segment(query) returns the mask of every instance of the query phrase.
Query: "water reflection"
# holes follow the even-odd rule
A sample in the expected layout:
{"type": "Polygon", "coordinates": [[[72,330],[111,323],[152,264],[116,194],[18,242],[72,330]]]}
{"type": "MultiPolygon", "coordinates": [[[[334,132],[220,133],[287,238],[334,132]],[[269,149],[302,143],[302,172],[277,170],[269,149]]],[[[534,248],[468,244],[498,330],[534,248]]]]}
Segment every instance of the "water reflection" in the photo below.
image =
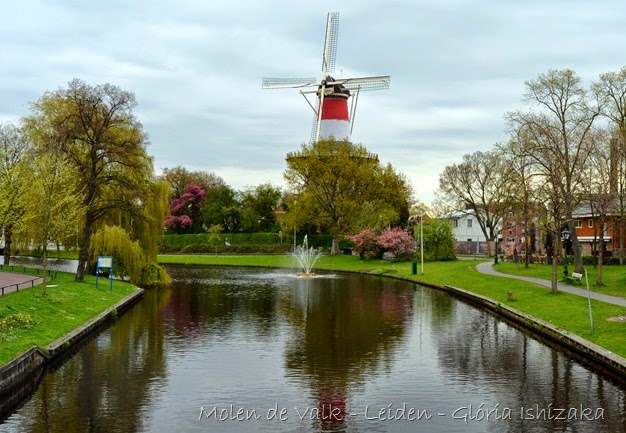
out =
{"type": "MultiPolygon", "coordinates": [[[[78,262],[77,260],[49,258],[47,265],[48,270],[53,271],[70,272],[76,272],[78,262]]],[[[37,257],[17,256],[11,256],[10,261],[10,265],[23,266],[30,268],[42,268],[42,259],[37,257]]],[[[4,256],[0,256],[0,264],[4,264],[4,256]]]]}
{"type": "Polygon", "coordinates": [[[299,279],[284,271],[171,267],[169,271],[175,282],[172,289],[147,291],[144,300],[83,348],[76,356],[45,376],[32,399],[0,425],[0,432],[259,432],[392,432],[415,431],[446,432],[626,432],[624,388],[592,372],[561,353],[543,345],[497,319],[442,293],[402,282],[364,275],[329,275],[312,279],[299,279]],[[548,417],[531,420],[526,415],[550,408],[603,408],[603,419],[591,421],[586,419],[559,420],[548,417]],[[260,418],[244,420],[219,419],[220,414],[228,415],[231,406],[256,413],[260,418]],[[416,410],[412,419],[401,418],[403,405],[416,410]],[[271,409],[285,410],[284,419],[270,418],[271,409]],[[505,409],[510,409],[510,419],[496,419],[505,409]]]}

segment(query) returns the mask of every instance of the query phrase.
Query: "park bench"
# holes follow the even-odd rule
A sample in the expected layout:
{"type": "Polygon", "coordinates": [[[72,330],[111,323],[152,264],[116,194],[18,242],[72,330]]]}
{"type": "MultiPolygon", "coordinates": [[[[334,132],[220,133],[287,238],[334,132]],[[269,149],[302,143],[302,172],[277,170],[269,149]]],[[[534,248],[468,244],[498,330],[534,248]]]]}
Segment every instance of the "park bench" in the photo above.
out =
{"type": "Polygon", "coordinates": [[[571,276],[566,277],[566,281],[571,282],[581,283],[582,285],[582,278],[583,274],[574,272],[572,272],[571,276]]]}

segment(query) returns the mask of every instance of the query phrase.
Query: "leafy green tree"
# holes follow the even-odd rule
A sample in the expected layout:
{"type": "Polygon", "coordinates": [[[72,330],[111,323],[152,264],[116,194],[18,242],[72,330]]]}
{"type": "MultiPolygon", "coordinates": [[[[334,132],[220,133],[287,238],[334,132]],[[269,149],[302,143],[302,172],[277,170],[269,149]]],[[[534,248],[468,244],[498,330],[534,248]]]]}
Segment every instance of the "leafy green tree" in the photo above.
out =
{"type": "Polygon", "coordinates": [[[42,247],[42,264],[44,279],[42,286],[43,293],[46,294],[46,281],[48,244],[52,242],[59,243],[76,229],[78,221],[83,209],[79,196],[76,192],[76,179],[67,160],[62,155],[49,152],[38,153],[33,149],[25,159],[30,171],[26,172],[24,192],[25,197],[24,208],[24,217],[21,222],[28,239],[42,247]]]}
{"type": "Polygon", "coordinates": [[[310,145],[304,143],[299,151],[287,157],[287,169],[284,176],[292,190],[297,192],[297,205],[289,208],[298,213],[297,221],[305,217],[322,227],[328,226],[333,239],[332,254],[338,254],[338,236],[353,229],[357,224],[363,204],[379,200],[388,204],[401,216],[407,216],[410,202],[410,189],[404,178],[393,171],[390,165],[382,168],[376,155],[369,153],[363,145],[330,139],[319,141],[310,145]],[[300,206],[301,202],[310,206],[300,206]]]}
{"type": "Polygon", "coordinates": [[[424,246],[424,259],[430,261],[445,261],[456,260],[455,249],[455,243],[456,243],[450,222],[446,219],[438,219],[434,218],[425,220],[423,224],[424,246]]]}
{"type": "Polygon", "coordinates": [[[221,238],[220,234],[223,230],[223,227],[220,225],[212,225],[208,230],[209,236],[208,243],[213,246],[215,247],[215,254],[217,257],[218,251],[218,247],[221,242],[221,238]]]}
{"type": "Polygon", "coordinates": [[[248,187],[239,193],[240,198],[242,222],[242,230],[245,232],[267,232],[276,231],[277,227],[276,215],[275,212],[282,195],[281,189],[268,183],[264,183],[254,187],[248,187]]]}
{"type": "Polygon", "coordinates": [[[144,252],[138,241],[131,240],[127,231],[123,228],[119,226],[111,226],[105,225],[94,233],[91,240],[91,259],[94,263],[99,255],[114,256],[114,274],[123,277],[127,277],[132,282],[137,283],[141,280],[142,272],[147,263],[144,252]]]}
{"type": "Polygon", "coordinates": [[[12,237],[14,225],[19,222],[23,213],[23,191],[25,184],[23,175],[24,171],[22,161],[28,145],[28,140],[21,130],[10,123],[0,124],[0,229],[4,230],[5,241],[4,250],[4,264],[9,264],[12,247],[12,237]]]}
{"type": "Polygon", "coordinates": [[[202,214],[205,224],[209,226],[216,225],[222,225],[227,232],[238,232],[241,226],[241,212],[240,205],[236,198],[236,193],[229,185],[219,185],[208,190],[205,203],[202,209],[202,214]]]}
{"type": "Polygon", "coordinates": [[[145,197],[149,194],[153,173],[152,160],[146,151],[147,137],[132,111],[136,104],[134,94],[109,84],[91,86],[76,78],[66,87],[47,93],[31,106],[31,115],[25,118],[24,122],[31,139],[53,151],[62,153],[70,162],[75,178],[79,180],[77,191],[81,198],[85,210],[83,219],[76,279],[82,282],[89,262],[91,236],[98,223],[115,211],[121,211],[140,218],[145,197]]]}

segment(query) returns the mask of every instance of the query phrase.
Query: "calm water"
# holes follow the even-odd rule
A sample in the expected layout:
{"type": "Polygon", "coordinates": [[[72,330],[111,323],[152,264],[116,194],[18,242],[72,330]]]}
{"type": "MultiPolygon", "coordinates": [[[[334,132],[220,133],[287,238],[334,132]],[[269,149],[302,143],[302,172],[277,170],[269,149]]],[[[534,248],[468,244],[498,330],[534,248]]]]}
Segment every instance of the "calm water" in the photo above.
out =
{"type": "Polygon", "coordinates": [[[144,300],[89,343],[78,354],[44,377],[32,399],[0,425],[0,432],[319,432],[626,432],[625,389],[485,313],[443,293],[403,282],[369,276],[337,274],[310,279],[297,278],[286,272],[243,269],[170,268],[175,284],[171,290],[147,291],[144,300]]]}

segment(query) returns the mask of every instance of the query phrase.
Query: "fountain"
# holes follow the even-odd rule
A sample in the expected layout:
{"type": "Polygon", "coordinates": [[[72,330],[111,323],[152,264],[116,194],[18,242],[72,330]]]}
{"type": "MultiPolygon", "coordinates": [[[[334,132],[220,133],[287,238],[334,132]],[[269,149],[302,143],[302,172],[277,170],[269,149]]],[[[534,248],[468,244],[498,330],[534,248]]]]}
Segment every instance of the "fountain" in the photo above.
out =
{"type": "Polygon", "coordinates": [[[312,247],[308,248],[308,238],[305,234],[302,246],[298,246],[295,248],[294,255],[300,264],[303,272],[297,274],[298,276],[305,277],[310,277],[316,275],[312,271],[314,265],[321,255],[321,252],[316,249],[312,247]]]}

